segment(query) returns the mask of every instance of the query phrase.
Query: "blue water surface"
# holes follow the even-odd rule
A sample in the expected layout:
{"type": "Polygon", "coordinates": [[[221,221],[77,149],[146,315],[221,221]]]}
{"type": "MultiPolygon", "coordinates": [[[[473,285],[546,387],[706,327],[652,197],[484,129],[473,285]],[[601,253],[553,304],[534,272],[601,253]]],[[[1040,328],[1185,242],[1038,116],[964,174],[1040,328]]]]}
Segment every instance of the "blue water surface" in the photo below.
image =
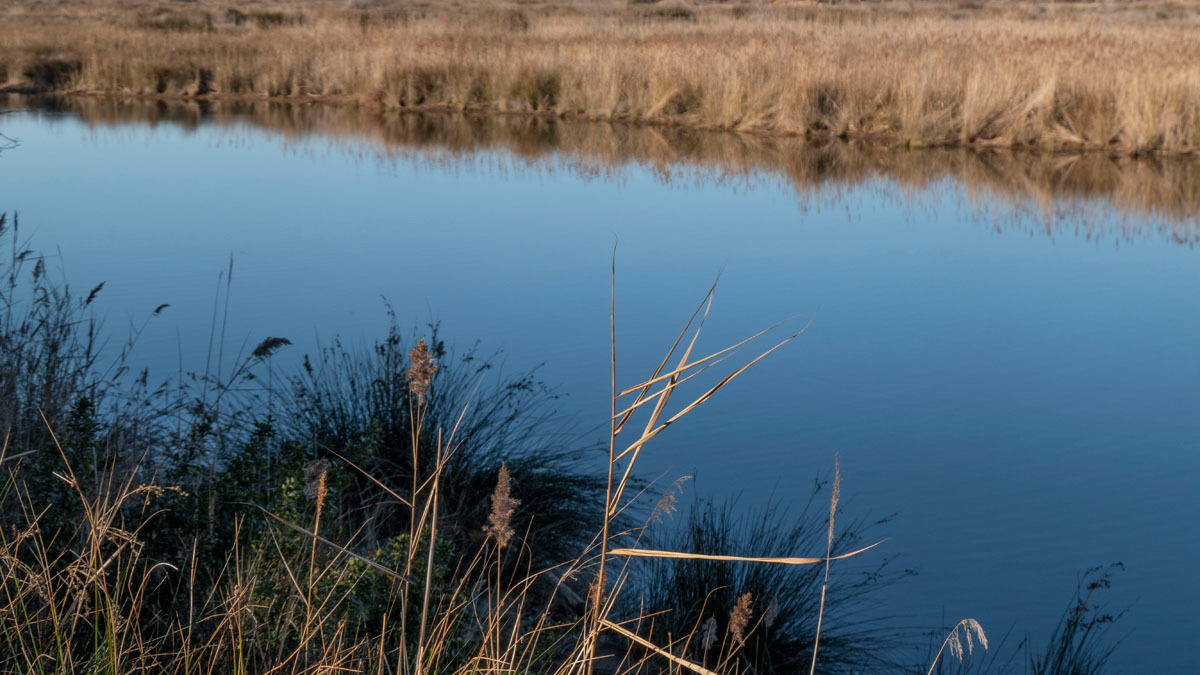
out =
{"type": "Polygon", "coordinates": [[[190,128],[169,123],[90,126],[68,114],[22,113],[3,117],[3,132],[22,144],[0,154],[0,210],[20,213],[22,231],[38,249],[60,253],[58,270],[81,289],[106,281],[97,306],[117,340],[162,302],[172,306],[148,325],[138,344],[139,359],[163,373],[202,365],[210,337],[219,274],[234,260],[227,338],[230,352],[270,335],[291,338],[295,356],[336,335],[370,341],[386,330],[385,296],[406,326],[438,320],[451,343],[504,349],[503,370],[515,374],[533,367],[561,395],[556,407],[590,440],[599,439],[608,413],[610,264],[616,247],[618,380],[627,385],[648,374],[721,269],[724,273],[700,345],[710,352],[791,315],[810,328],[647,447],[644,477],[695,475],[687,491],[753,506],[770,499],[801,500],[839,457],[846,517],[898,516],[875,531],[888,541],[869,554],[920,573],[882,592],[874,612],[899,626],[936,627],[971,615],[996,638],[1010,629],[1042,641],[1064,609],[1082,570],[1118,560],[1127,565],[1105,597],[1113,610],[1130,607],[1111,635],[1126,638],[1112,663],[1119,672],[1200,673],[1195,614],[1200,591],[1193,579],[1200,542],[1200,252],[1151,226],[1126,228],[1128,217],[1099,207],[1056,218],[1047,235],[1047,212],[998,202],[944,178],[915,191],[881,177],[800,196],[789,182],[764,171],[730,182],[689,173],[685,157],[670,175],[635,161],[588,173],[563,152],[532,161],[497,149],[435,160],[419,148],[396,157],[357,140],[287,137],[232,120],[190,128]]]}

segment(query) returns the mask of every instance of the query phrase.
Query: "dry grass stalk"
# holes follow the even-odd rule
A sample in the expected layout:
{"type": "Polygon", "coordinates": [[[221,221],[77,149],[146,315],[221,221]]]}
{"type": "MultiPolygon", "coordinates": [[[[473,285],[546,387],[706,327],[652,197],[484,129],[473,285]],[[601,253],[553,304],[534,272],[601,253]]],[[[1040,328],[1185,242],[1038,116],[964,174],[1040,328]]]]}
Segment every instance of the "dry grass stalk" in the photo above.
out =
{"type": "Polygon", "coordinates": [[[828,523],[827,554],[820,599],[817,625],[814,637],[813,651],[810,669],[810,675],[815,673],[821,628],[829,579],[829,556],[832,551],[834,541],[835,519],[840,493],[841,482],[840,465],[835,455],[835,475],[832,488],[828,523]]]}
{"type": "Polygon", "coordinates": [[[701,675],[719,675],[715,672],[677,656],[613,622],[603,618],[600,623],[603,627],[618,633],[636,643],[667,659],[674,664],[701,675]]]}
{"type": "Polygon", "coordinates": [[[883,543],[877,542],[868,546],[841,555],[824,557],[759,557],[713,554],[703,554],[646,549],[620,548],[611,549],[609,553],[613,555],[633,557],[704,560],[728,562],[744,562],[789,565],[810,565],[845,559],[859,555],[883,543]]]}
{"type": "Polygon", "coordinates": [[[964,639],[966,644],[966,654],[973,653],[973,640],[977,640],[985,650],[988,649],[988,641],[985,633],[979,622],[971,618],[965,618],[955,625],[949,633],[941,646],[929,668],[928,674],[932,675],[944,651],[949,649],[950,653],[960,661],[964,660],[964,639]]]}

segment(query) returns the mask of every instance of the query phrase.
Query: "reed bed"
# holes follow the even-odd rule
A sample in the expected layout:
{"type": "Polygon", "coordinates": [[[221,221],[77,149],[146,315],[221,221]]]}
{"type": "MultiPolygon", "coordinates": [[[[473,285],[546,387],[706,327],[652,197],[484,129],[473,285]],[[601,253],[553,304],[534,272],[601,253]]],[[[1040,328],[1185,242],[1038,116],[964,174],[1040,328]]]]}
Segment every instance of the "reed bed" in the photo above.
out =
{"type": "MultiPolygon", "coordinates": [[[[697,353],[699,331],[712,300],[711,291],[653,373],[618,392],[614,349],[610,441],[598,531],[571,561],[544,564],[530,550],[529,532],[537,526],[521,519],[519,508],[523,500],[545,501],[534,479],[515,483],[505,462],[496,472],[486,521],[471,552],[447,528],[467,522],[452,511],[463,492],[450,467],[473,440],[471,404],[442,427],[433,411],[443,351],[436,340],[416,342],[404,361],[404,400],[392,401],[392,389],[374,387],[408,419],[409,483],[398,485],[346,457],[353,449],[318,444],[324,456],[298,466],[275,466],[285,483],[263,510],[266,524],[252,545],[240,535],[254,526],[248,516],[217,517],[234,530],[216,568],[204,568],[216,551],[200,552],[197,538],[180,541],[182,555],[173,562],[153,560],[146,537],[183,489],[156,484],[157,474],[107,462],[90,465],[89,475],[76,471],[82,457],[46,425],[50,443],[31,460],[4,445],[0,459],[6,475],[1,496],[11,520],[0,536],[0,666],[23,672],[171,673],[266,672],[514,673],[764,672],[742,649],[767,621],[753,608],[751,591],[740,592],[720,647],[705,646],[707,665],[691,660],[679,636],[654,642],[640,628],[663,613],[624,597],[637,591],[635,559],[704,560],[758,565],[825,566],[818,625],[824,612],[830,564],[867,553],[875,543],[847,551],[835,542],[838,479],[831,499],[826,550],[765,558],[657,549],[648,544],[647,525],[629,527],[646,492],[633,471],[648,442],[706,402],[747,369],[800,334],[793,332],[672,407],[672,394],[772,329],[705,356],[697,353]],[[347,474],[361,475],[378,488],[392,512],[383,515],[353,506],[354,524],[346,523],[347,474]],[[25,474],[56,460],[59,498],[45,503],[25,474]],[[363,529],[380,525],[393,531],[366,536],[363,529]],[[81,517],[73,529],[62,511],[81,517]]],[[[251,355],[266,359],[288,341],[269,337],[251,355]]],[[[231,471],[254,471],[235,457],[231,471]]],[[[814,636],[811,650],[814,668],[819,637],[814,636]]]]}
{"type": "Polygon", "coordinates": [[[729,3],[467,4],[450,7],[401,2],[235,4],[203,0],[184,4],[10,5],[0,17],[0,80],[11,90],[73,92],[136,97],[338,100],[382,110],[450,109],[726,129],[765,134],[860,138],[906,146],[1022,147],[1053,151],[1097,150],[1113,154],[1193,154],[1200,149],[1200,43],[1194,28],[1198,11],[1192,4],[1083,5],[1071,7],[1001,3],[868,4],[833,6],[788,2],[769,5],[729,3]]]}
{"type": "MultiPolygon", "coordinates": [[[[650,495],[634,469],[649,441],[702,405],[757,361],[795,338],[795,333],[719,377],[713,370],[770,329],[708,356],[697,356],[699,328],[711,302],[711,291],[653,374],[613,397],[606,479],[574,464],[569,452],[536,444],[563,440],[537,435],[539,391],[531,379],[504,380],[493,392],[479,386],[489,361],[471,352],[456,359],[434,332],[407,349],[396,331],[362,354],[334,342],[292,376],[290,394],[276,396],[271,359],[291,342],[272,336],[216,375],[179,375],[194,385],[150,387],[147,374],[133,375],[132,389],[115,386],[123,374],[96,366],[91,304],[102,286],[79,298],[51,282],[45,256],[17,246],[6,268],[3,361],[0,383],[15,395],[3,401],[9,424],[0,455],[0,670],[33,673],[430,673],[637,673],[684,667],[700,673],[759,671],[741,649],[754,634],[748,591],[741,594],[742,616],[710,668],[693,663],[676,644],[642,636],[639,626],[673,608],[646,609],[636,560],[688,559],[704,553],[654,548],[648,527],[664,510],[640,506],[650,495]],[[676,389],[689,397],[683,405],[668,406],[676,389]]],[[[873,547],[834,545],[832,520],[825,551],[789,551],[765,561],[734,554],[729,563],[816,566],[863,554],[873,547]]],[[[231,267],[215,306],[229,302],[231,267]]],[[[15,223],[3,235],[20,243],[15,223]]],[[[831,612],[841,590],[830,588],[831,612]]]]}
{"type": "MultiPolygon", "coordinates": [[[[703,352],[700,336],[714,301],[715,283],[664,351],[656,369],[632,376],[618,370],[614,279],[609,422],[600,473],[588,472],[562,450],[538,446],[538,392],[530,379],[505,380],[492,392],[478,385],[490,362],[471,351],[456,359],[434,332],[407,344],[396,330],[362,354],[334,342],[292,376],[290,394],[275,396],[272,360],[290,341],[271,336],[216,375],[179,375],[187,384],[153,387],[144,371],[121,388],[122,372],[94,366],[96,323],[89,310],[101,286],[80,297],[47,281],[46,258],[19,245],[4,267],[8,282],[2,328],[0,386],[15,394],[0,401],[10,425],[0,449],[0,671],[27,673],[378,673],[545,674],[852,672],[941,672],[987,639],[981,626],[968,618],[936,635],[939,648],[920,664],[898,662],[878,634],[854,624],[853,615],[881,574],[840,574],[848,559],[877,560],[879,543],[843,512],[836,458],[826,512],[819,486],[795,526],[770,509],[747,528],[729,510],[698,503],[678,536],[663,536],[655,529],[675,511],[680,482],[660,491],[638,481],[638,461],[671,426],[712,402],[731,381],[795,340],[808,326],[778,323],[725,348],[703,352]]],[[[1113,649],[1104,635],[1115,619],[1095,598],[1109,583],[1111,567],[1085,577],[1045,652],[1027,656],[1033,672],[1060,675],[1100,672],[1113,649]]],[[[230,270],[214,306],[228,303],[230,270]]],[[[116,362],[126,364],[132,337],[116,362]]]]}

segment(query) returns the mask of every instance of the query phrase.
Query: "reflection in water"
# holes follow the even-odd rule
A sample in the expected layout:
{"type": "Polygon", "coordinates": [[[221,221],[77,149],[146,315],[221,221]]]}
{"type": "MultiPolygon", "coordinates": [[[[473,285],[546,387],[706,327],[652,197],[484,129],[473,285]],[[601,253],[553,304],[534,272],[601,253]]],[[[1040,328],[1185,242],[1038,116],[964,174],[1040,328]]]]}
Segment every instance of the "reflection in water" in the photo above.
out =
{"type": "Polygon", "coordinates": [[[292,138],[310,138],[313,134],[368,143],[383,156],[421,153],[422,160],[453,163],[481,150],[505,150],[532,163],[555,161],[583,174],[606,175],[634,162],[651,168],[665,180],[681,171],[720,181],[743,181],[755,176],[774,176],[789,181],[802,201],[836,190],[883,178],[916,193],[943,179],[957,181],[974,204],[992,209],[999,202],[1021,213],[1032,212],[1040,217],[999,219],[989,212],[987,222],[994,226],[1030,229],[1049,236],[1067,232],[1081,237],[1129,239],[1155,234],[1192,247],[1200,238],[1196,228],[1200,207],[1200,163],[1184,159],[1111,157],[1101,154],[1052,155],[1004,150],[976,151],[961,149],[898,150],[878,145],[835,141],[819,145],[797,138],[709,132],[678,128],[569,122],[522,116],[472,116],[460,114],[381,114],[352,106],[267,102],[149,101],[83,98],[24,100],[11,96],[8,104],[74,114],[91,126],[169,122],[190,130],[202,124],[247,124],[292,138]]]}

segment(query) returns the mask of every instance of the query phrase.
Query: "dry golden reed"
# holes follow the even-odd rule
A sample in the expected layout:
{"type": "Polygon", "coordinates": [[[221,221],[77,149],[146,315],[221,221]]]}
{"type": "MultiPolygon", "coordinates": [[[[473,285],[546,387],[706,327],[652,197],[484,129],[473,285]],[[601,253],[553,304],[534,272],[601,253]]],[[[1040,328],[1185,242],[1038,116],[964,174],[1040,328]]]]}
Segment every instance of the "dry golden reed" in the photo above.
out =
{"type": "Polygon", "coordinates": [[[373,109],[453,109],[669,124],[769,133],[869,138],[910,146],[947,145],[1102,151],[1113,154],[1192,153],[1200,150],[1200,35],[1193,27],[1196,5],[1149,3],[1132,8],[1001,3],[970,9],[954,3],[874,3],[837,7],[796,2],[635,6],[615,2],[509,5],[498,0],[451,7],[424,7],[385,0],[356,9],[339,2],[292,3],[272,19],[251,3],[236,11],[214,0],[165,7],[150,3],[76,5],[10,5],[0,11],[0,86],[138,97],[341,100],[373,109]]]}

